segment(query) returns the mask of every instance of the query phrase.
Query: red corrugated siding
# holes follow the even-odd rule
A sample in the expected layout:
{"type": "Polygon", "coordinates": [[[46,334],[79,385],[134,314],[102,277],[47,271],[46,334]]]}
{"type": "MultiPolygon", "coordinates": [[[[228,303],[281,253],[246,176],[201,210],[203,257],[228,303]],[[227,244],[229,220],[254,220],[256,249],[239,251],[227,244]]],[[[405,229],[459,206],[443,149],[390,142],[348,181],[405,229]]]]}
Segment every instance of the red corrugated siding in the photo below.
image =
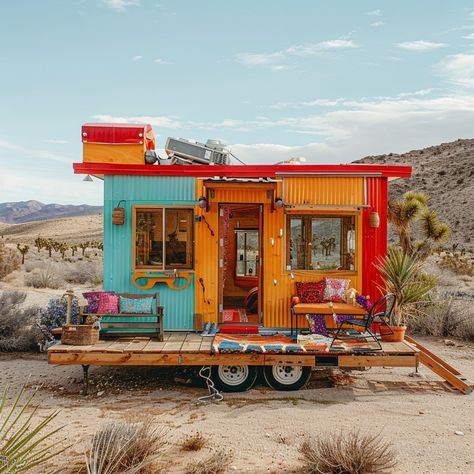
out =
{"type": "Polygon", "coordinates": [[[385,257],[387,250],[387,201],[388,183],[386,178],[366,178],[367,203],[370,207],[363,210],[363,282],[362,280],[363,293],[370,296],[374,302],[381,294],[376,284],[382,284],[382,280],[374,264],[381,258],[385,257]],[[372,211],[378,212],[380,217],[380,228],[370,228],[368,222],[369,216],[372,211]]]}

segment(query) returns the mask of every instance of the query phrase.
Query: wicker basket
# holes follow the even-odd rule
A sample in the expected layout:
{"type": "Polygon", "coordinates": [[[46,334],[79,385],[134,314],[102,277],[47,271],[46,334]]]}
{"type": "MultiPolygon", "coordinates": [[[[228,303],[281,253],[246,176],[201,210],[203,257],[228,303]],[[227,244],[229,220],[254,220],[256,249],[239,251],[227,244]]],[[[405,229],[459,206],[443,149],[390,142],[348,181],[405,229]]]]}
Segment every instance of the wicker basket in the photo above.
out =
{"type": "Polygon", "coordinates": [[[91,345],[96,344],[99,340],[99,328],[92,325],[76,325],[68,324],[62,326],[61,343],[69,345],[91,345]]]}

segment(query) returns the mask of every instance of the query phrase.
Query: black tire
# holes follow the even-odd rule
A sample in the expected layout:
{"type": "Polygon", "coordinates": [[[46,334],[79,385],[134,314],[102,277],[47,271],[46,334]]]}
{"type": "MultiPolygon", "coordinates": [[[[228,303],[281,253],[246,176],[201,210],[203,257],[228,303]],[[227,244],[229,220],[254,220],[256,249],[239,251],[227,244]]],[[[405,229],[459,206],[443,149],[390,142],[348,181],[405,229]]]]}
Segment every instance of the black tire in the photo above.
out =
{"type": "Polygon", "coordinates": [[[243,392],[249,390],[255,384],[257,377],[257,366],[212,366],[212,379],[217,389],[224,392],[243,392]]]}
{"type": "Polygon", "coordinates": [[[308,381],[311,375],[311,367],[291,366],[265,366],[263,369],[265,379],[268,385],[275,390],[284,391],[295,391],[304,387],[308,381]]]}

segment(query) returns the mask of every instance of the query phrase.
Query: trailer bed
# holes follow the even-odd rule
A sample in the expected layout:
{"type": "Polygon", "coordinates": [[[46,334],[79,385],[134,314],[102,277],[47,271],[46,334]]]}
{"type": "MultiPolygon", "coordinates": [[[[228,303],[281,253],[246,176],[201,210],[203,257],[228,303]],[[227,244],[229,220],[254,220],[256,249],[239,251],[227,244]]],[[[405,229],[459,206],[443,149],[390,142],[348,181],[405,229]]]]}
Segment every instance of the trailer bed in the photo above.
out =
{"type": "Polygon", "coordinates": [[[212,353],[212,337],[204,337],[195,333],[174,333],[164,333],[164,341],[159,341],[142,337],[122,338],[111,341],[103,340],[94,345],[82,346],[73,346],[60,343],[48,349],[48,363],[70,365],[94,365],[187,366],[222,365],[289,365],[312,366],[367,367],[379,366],[402,367],[417,367],[419,350],[408,342],[387,343],[382,342],[382,350],[377,350],[369,344],[369,349],[361,350],[355,346],[351,348],[349,343],[345,351],[313,351],[297,352],[239,353],[212,353]]]}

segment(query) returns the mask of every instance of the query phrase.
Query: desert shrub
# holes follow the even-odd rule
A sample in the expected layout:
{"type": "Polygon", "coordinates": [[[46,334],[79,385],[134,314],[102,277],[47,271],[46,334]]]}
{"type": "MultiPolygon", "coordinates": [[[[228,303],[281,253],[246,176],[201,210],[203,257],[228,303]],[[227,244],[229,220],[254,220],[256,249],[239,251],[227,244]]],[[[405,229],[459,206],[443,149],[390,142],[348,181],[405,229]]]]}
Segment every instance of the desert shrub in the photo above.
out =
{"type": "Polygon", "coordinates": [[[461,275],[465,275],[474,276],[474,263],[467,258],[458,254],[444,254],[439,263],[440,268],[447,269],[451,270],[454,273],[461,275]]]}
{"type": "Polygon", "coordinates": [[[429,335],[441,337],[457,337],[465,340],[474,341],[474,317],[473,300],[468,298],[462,299],[456,299],[437,295],[431,302],[419,309],[409,320],[409,327],[412,332],[424,335],[429,335]]]}
{"type": "Polygon", "coordinates": [[[102,266],[97,262],[88,261],[84,261],[69,265],[66,269],[64,273],[64,279],[69,283],[75,283],[80,284],[91,283],[95,285],[99,285],[103,280],[103,273],[102,266]]]}
{"type": "Polygon", "coordinates": [[[26,285],[36,288],[46,288],[57,289],[61,286],[62,282],[61,277],[55,267],[48,265],[42,268],[37,268],[33,270],[25,276],[25,281],[26,285]]]}
{"type": "Polygon", "coordinates": [[[126,474],[150,472],[151,464],[155,463],[160,457],[166,444],[164,432],[154,428],[148,423],[131,424],[121,421],[108,423],[94,434],[86,454],[86,465],[88,474],[126,474]]]}
{"type": "Polygon", "coordinates": [[[200,431],[195,433],[187,436],[181,441],[180,446],[183,451],[198,451],[202,449],[207,444],[207,440],[200,431]]]}
{"type": "Polygon", "coordinates": [[[23,309],[21,307],[26,298],[26,293],[15,291],[13,292],[4,292],[0,294],[0,351],[27,351],[38,348],[38,344],[43,338],[42,334],[37,325],[38,320],[41,314],[40,308],[34,307],[23,309]]]}
{"type": "MultiPolygon", "coordinates": [[[[66,298],[51,298],[48,303],[46,311],[42,312],[40,319],[40,324],[43,329],[48,332],[55,328],[60,327],[66,322],[67,310],[67,302],[66,298]]],[[[71,324],[79,324],[79,302],[77,297],[73,297],[71,308],[71,324]]]]}
{"type": "Polygon", "coordinates": [[[20,265],[20,257],[13,249],[6,247],[4,243],[0,241],[0,279],[2,279],[7,275],[18,269],[20,265]]]}
{"type": "Polygon", "coordinates": [[[395,453],[391,445],[383,440],[380,434],[362,434],[358,431],[344,432],[342,431],[321,437],[314,441],[305,441],[300,449],[305,461],[302,472],[309,474],[379,474],[391,472],[395,466],[395,453]]]}
{"type": "Polygon", "coordinates": [[[231,452],[227,451],[221,449],[214,452],[204,459],[196,463],[192,463],[187,466],[185,472],[187,474],[222,474],[227,472],[229,464],[231,463],[233,456],[231,452]]]}
{"type": "Polygon", "coordinates": [[[46,431],[46,427],[52,422],[59,412],[54,412],[37,422],[32,422],[31,408],[33,408],[33,415],[36,410],[31,404],[36,391],[30,396],[24,397],[26,389],[25,383],[10,407],[6,406],[8,395],[8,387],[4,390],[2,399],[0,401],[0,418],[3,422],[0,426],[0,473],[15,473],[26,472],[64,451],[70,446],[64,446],[63,440],[52,443],[49,439],[62,428],[46,431]]]}

